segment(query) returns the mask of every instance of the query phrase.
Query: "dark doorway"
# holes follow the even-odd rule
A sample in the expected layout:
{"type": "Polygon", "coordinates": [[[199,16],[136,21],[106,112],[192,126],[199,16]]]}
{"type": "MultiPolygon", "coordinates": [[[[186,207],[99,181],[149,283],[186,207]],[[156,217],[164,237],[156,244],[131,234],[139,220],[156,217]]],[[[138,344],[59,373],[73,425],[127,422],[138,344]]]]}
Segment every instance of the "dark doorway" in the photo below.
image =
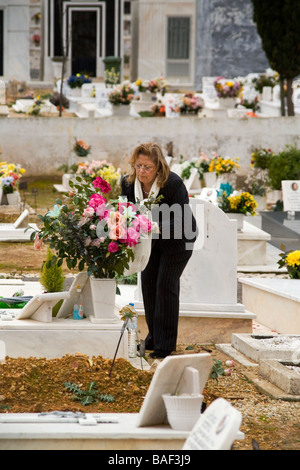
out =
{"type": "Polygon", "coordinates": [[[97,54],[97,13],[94,11],[72,11],[72,30],[71,34],[72,38],[72,75],[79,73],[83,73],[96,78],[97,54]]]}
{"type": "Polygon", "coordinates": [[[3,33],[3,10],[0,10],[0,76],[4,75],[3,74],[3,62],[4,64],[3,56],[4,52],[3,39],[4,34],[3,33]]]}

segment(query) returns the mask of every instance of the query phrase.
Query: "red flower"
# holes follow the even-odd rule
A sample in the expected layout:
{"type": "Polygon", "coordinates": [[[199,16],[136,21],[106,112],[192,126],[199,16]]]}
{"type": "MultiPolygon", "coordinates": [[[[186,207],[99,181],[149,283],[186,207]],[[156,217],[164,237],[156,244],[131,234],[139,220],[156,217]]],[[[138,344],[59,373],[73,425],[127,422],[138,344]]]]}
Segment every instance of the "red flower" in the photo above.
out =
{"type": "Polygon", "coordinates": [[[114,253],[118,251],[119,249],[119,247],[117,243],[115,242],[110,242],[108,246],[108,250],[110,253],[114,253]]]}
{"type": "Polygon", "coordinates": [[[105,180],[100,177],[96,177],[96,179],[91,183],[93,184],[95,188],[99,188],[101,192],[106,193],[110,192],[111,188],[110,184],[105,180]]]}

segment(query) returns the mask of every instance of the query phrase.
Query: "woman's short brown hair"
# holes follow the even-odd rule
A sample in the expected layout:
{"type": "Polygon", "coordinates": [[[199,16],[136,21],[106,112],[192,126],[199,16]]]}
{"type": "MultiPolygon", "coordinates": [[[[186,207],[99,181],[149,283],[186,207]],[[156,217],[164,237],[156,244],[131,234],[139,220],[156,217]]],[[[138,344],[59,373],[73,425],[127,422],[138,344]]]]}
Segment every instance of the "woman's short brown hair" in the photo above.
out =
{"type": "Polygon", "coordinates": [[[170,170],[169,166],[167,162],[159,145],[151,142],[138,145],[134,150],[129,161],[131,166],[131,170],[127,179],[127,183],[133,183],[136,177],[135,163],[139,155],[144,155],[150,158],[156,166],[158,178],[157,183],[159,187],[163,187],[167,181],[169,176],[170,170]]]}

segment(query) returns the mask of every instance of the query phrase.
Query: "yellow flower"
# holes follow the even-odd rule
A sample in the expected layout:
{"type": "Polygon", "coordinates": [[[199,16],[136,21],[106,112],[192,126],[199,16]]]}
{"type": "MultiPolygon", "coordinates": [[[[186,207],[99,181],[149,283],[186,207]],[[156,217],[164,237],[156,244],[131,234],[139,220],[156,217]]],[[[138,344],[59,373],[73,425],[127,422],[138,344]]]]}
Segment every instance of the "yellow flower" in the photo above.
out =
{"type": "Polygon", "coordinates": [[[290,253],[286,256],[286,263],[290,266],[294,267],[296,266],[300,266],[300,251],[298,250],[295,251],[290,253]]]}
{"type": "Polygon", "coordinates": [[[27,171],[23,168],[19,168],[21,169],[19,170],[21,174],[23,174],[27,171]]]}

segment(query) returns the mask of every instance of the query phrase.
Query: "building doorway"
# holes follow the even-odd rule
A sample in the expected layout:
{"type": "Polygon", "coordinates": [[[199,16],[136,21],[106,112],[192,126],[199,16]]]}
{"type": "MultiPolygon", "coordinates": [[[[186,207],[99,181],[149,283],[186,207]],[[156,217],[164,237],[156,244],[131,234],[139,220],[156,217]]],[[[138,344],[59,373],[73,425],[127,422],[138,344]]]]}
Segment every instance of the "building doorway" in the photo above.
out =
{"type": "Polygon", "coordinates": [[[97,58],[99,57],[98,48],[98,41],[97,26],[98,22],[97,15],[98,17],[97,11],[89,10],[84,10],[74,9],[71,13],[71,71],[72,75],[79,73],[87,74],[92,77],[97,77],[97,58]]]}

